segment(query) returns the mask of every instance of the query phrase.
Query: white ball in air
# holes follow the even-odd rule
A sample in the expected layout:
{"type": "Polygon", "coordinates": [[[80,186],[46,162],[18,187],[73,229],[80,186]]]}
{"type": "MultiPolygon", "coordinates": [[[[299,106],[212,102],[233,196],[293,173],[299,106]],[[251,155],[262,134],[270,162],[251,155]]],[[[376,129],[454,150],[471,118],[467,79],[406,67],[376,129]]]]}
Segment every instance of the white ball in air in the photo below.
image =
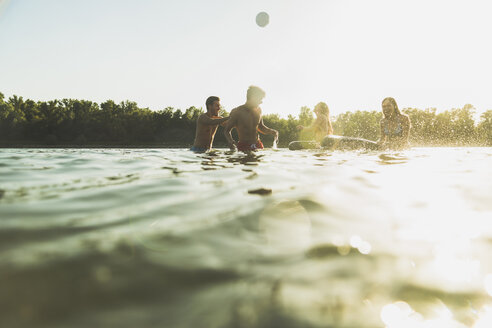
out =
{"type": "Polygon", "coordinates": [[[261,27],[265,27],[269,22],[269,17],[268,13],[264,12],[259,12],[256,17],[256,21],[257,25],[261,27]]]}

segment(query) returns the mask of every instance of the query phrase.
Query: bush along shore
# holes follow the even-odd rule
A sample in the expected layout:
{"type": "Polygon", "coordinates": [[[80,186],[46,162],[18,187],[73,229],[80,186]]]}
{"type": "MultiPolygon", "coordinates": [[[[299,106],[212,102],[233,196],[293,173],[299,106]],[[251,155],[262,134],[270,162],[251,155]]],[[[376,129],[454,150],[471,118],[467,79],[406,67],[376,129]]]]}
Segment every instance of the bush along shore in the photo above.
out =
{"type": "MultiPolygon", "coordinates": [[[[67,99],[46,101],[35,101],[16,96],[7,99],[0,92],[0,147],[28,147],[119,148],[123,147],[140,148],[177,148],[188,147],[193,143],[196,120],[205,110],[193,106],[184,110],[169,107],[155,111],[148,108],[139,108],[136,102],[125,101],[118,104],[111,100],[99,104],[88,100],[67,99]]],[[[401,110],[410,117],[412,124],[410,141],[413,146],[492,146],[492,109],[482,113],[478,122],[474,120],[475,108],[468,104],[460,108],[451,109],[437,114],[435,108],[420,109],[414,108],[405,108],[401,110]]],[[[380,133],[379,122],[382,117],[381,111],[369,111],[359,110],[346,112],[331,118],[335,134],[377,140],[380,133]]],[[[286,119],[277,114],[270,114],[262,116],[266,125],[279,131],[280,137],[279,147],[285,147],[290,141],[299,140],[298,125],[308,125],[315,119],[312,110],[307,107],[301,107],[298,115],[289,115],[286,119]]],[[[220,126],[215,138],[214,147],[221,148],[227,145],[220,126]]],[[[273,141],[271,136],[262,136],[267,145],[273,141]]],[[[227,111],[223,110],[220,115],[227,116],[227,111]]]]}

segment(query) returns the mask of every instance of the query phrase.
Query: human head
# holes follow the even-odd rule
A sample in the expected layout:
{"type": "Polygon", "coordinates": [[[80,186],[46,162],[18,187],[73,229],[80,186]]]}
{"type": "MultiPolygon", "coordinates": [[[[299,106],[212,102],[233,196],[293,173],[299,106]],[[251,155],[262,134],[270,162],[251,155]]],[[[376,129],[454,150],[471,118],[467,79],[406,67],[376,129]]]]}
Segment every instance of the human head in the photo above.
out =
{"type": "Polygon", "coordinates": [[[392,114],[401,115],[401,113],[399,109],[395,99],[391,97],[386,97],[382,102],[382,108],[385,119],[394,115],[392,114]]]}
{"type": "Polygon", "coordinates": [[[317,112],[326,116],[329,116],[329,109],[326,103],[324,102],[320,102],[314,107],[314,111],[315,113],[317,112]]]}
{"type": "Polygon", "coordinates": [[[262,100],[265,96],[265,91],[260,88],[256,86],[250,86],[247,91],[247,102],[252,103],[255,105],[258,105],[262,103],[262,100]]]}
{"type": "Polygon", "coordinates": [[[207,112],[211,112],[214,116],[217,116],[220,109],[220,98],[216,96],[211,96],[207,98],[206,103],[207,112]]]}

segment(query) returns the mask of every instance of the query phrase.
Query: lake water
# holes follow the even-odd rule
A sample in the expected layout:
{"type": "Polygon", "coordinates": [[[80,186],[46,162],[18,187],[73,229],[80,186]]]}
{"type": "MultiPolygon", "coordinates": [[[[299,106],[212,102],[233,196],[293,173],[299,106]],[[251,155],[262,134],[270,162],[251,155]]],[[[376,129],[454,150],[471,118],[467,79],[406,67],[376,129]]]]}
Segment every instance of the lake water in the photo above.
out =
{"type": "Polygon", "coordinates": [[[399,152],[348,151],[342,152],[267,150],[250,155],[219,150],[206,154],[196,154],[184,149],[0,149],[0,327],[385,327],[389,328],[416,327],[492,327],[492,148],[415,148],[399,152]]]}

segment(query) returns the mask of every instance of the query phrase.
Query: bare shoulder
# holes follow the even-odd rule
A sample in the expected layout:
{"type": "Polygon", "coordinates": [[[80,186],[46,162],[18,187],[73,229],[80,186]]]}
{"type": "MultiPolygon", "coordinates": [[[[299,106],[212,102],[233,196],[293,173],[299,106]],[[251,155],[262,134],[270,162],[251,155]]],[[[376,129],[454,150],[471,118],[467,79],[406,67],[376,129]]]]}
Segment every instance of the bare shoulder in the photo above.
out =
{"type": "Polygon", "coordinates": [[[227,125],[231,127],[235,126],[238,120],[238,116],[240,115],[239,109],[241,108],[239,107],[235,107],[237,108],[232,109],[228,117],[228,119],[226,122],[227,125]]]}
{"type": "Polygon", "coordinates": [[[207,117],[206,113],[202,113],[198,118],[198,121],[202,121],[207,118],[207,117]]]}
{"type": "Polygon", "coordinates": [[[237,107],[231,110],[231,111],[229,115],[230,118],[235,117],[237,116],[240,110],[241,106],[237,107]]]}
{"type": "Polygon", "coordinates": [[[234,114],[235,117],[239,116],[244,115],[244,114],[247,110],[247,108],[243,105],[242,105],[235,108],[231,111],[231,117],[234,114]]]}

